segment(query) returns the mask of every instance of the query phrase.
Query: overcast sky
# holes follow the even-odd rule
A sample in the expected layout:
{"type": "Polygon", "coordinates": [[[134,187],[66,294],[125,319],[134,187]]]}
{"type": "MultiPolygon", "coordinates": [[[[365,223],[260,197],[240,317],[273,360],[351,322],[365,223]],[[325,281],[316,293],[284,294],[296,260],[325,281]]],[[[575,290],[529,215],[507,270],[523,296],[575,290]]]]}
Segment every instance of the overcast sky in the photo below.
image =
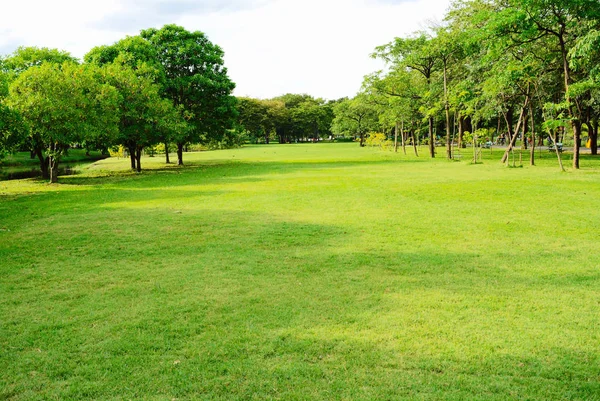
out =
{"type": "Polygon", "coordinates": [[[142,28],[159,27],[167,23],[175,23],[189,30],[205,31],[211,41],[222,47],[225,52],[225,63],[231,78],[237,85],[235,95],[267,98],[286,93],[305,93],[328,99],[354,95],[360,88],[363,76],[381,68],[381,64],[369,57],[375,46],[390,42],[394,37],[407,35],[426,26],[428,22],[442,20],[451,0],[101,0],[0,0],[0,54],[9,54],[18,46],[33,46],[57,48],[67,51],[80,58],[94,46],[112,43],[128,35],[136,35],[142,28]]]}

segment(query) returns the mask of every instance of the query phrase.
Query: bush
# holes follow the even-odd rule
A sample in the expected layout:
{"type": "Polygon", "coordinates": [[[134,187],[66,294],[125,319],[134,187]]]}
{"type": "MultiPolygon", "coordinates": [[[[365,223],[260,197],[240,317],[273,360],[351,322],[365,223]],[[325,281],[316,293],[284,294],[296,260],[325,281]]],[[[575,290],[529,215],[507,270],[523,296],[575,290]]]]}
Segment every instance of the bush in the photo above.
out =
{"type": "Polygon", "coordinates": [[[369,134],[365,142],[367,146],[377,146],[382,147],[384,143],[387,139],[385,134],[381,133],[376,133],[374,132],[369,134]]]}

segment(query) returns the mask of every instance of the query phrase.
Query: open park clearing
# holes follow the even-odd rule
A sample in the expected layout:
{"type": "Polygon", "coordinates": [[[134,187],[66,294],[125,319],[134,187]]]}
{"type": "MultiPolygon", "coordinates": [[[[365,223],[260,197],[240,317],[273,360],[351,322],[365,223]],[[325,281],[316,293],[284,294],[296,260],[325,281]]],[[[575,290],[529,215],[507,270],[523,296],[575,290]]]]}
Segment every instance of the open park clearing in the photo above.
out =
{"type": "Polygon", "coordinates": [[[582,156],[582,170],[561,173],[553,155],[545,152],[536,167],[506,168],[486,152],[483,164],[469,164],[466,155],[461,162],[406,156],[350,143],[253,146],[230,150],[186,154],[186,167],[165,166],[161,157],[143,159],[148,171],[139,174],[129,171],[129,160],[112,158],[96,162],[77,175],[61,177],[56,185],[33,179],[0,182],[0,400],[142,399],[147,400],[308,400],[436,400],[443,399],[600,400],[600,184],[600,159],[582,156]]]}

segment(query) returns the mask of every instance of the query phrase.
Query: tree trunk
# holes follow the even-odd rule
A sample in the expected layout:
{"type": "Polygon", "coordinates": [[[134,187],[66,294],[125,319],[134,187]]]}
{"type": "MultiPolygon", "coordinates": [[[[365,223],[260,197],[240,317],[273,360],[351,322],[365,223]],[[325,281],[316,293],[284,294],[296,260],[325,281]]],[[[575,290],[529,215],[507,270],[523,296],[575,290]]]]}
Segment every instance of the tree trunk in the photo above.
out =
{"type": "Polygon", "coordinates": [[[573,153],[573,169],[579,169],[581,132],[581,125],[580,116],[575,112],[575,108],[572,103],[569,94],[569,88],[571,80],[570,69],[568,57],[568,53],[564,38],[562,35],[558,37],[560,45],[563,65],[565,92],[565,99],[570,106],[568,107],[569,115],[571,118],[571,123],[573,131],[574,146],[573,153]]]}
{"type": "Polygon", "coordinates": [[[463,116],[459,114],[458,123],[458,147],[459,149],[463,147],[464,124],[464,118],[463,116]]]}
{"type": "Polygon", "coordinates": [[[398,139],[399,127],[399,123],[400,122],[396,121],[394,133],[394,152],[397,153],[398,149],[398,139]]]}
{"type": "Polygon", "coordinates": [[[170,164],[169,147],[167,142],[164,143],[165,147],[165,152],[166,164],[170,164]]]}
{"type": "Polygon", "coordinates": [[[597,155],[598,153],[598,123],[598,119],[594,119],[591,124],[590,132],[591,130],[592,132],[590,135],[590,142],[591,154],[593,155],[597,155]]]}
{"type": "Polygon", "coordinates": [[[129,156],[130,156],[131,169],[134,170],[136,169],[135,150],[135,147],[128,147],[129,156]]]}
{"type": "Polygon", "coordinates": [[[581,131],[581,123],[577,120],[573,120],[572,123],[574,139],[573,158],[573,169],[579,169],[580,165],[580,153],[581,131]]]}
{"type": "Polygon", "coordinates": [[[177,149],[178,165],[184,165],[183,160],[183,155],[184,143],[177,143],[177,149]]]}
{"type": "Polygon", "coordinates": [[[443,76],[444,80],[444,104],[446,120],[446,145],[447,159],[452,160],[452,147],[451,138],[450,115],[450,111],[448,98],[447,79],[447,66],[444,60],[443,76]]]}
{"type": "Polygon", "coordinates": [[[31,160],[35,159],[36,155],[35,150],[30,150],[30,158],[31,160]]]}
{"type": "Polygon", "coordinates": [[[50,179],[49,168],[49,159],[44,157],[42,150],[38,148],[39,149],[35,149],[35,153],[40,163],[40,167],[42,174],[42,178],[45,179],[50,179]]]}
{"type": "MultiPolygon", "coordinates": [[[[514,133],[510,139],[510,142],[501,160],[502,163],[505,163],[508,159],[509,155],[513,148],[515,144],[521,125],[523,122],[525,111],[529,103],[529,96],[526,96],[524,105],[523,105],[517,125],[516,129],[514,133]]],[[[509,136],[510,134],[510,123],[509,125],[509,136]]]]}
{"type": "Polygon", "coordinates": [[[58,179],[58,167],[59,163],[58,159],[54,156],[49,156],[49,162],[50,182],[53,183],[57,183],[58,179]]]}
{"type": "Polygon", "coordinates": [[[137,172],[141,172],[141,161],[142,147],[137,147],[135,153],[136,168],[137,172]]]}
{"type": "Polygon", "coordinates": [[[536,142],[535,125],[533,107],[533,102],[530,102],[529,107],[529,112],[531,124],[531,139],[530,160],[530,165],[533,166],[535,165],[535,144],[536,142]]]}
{"type": "Polygon", "coordinates": [[[413,149],[416,157],[419,157],[417,146],[416,138],[414,133],[414,129],[411,129],[410,133],[412,141],[413,149]]]}
{"type": "Polygon", "coordinates": [[[406,141],[404,129],[404,121],[402,121],[401,126],[400,132],[401,134],[402,146],[404,155],[406,155],[406,141]]]}
{"type": "Polygon", "coordinates": [[[433,122],[433,117],[429,117],[428,122],[429,120],[429,149],[431,158],[435,158],[435,142],[433,130],[434,120],[433,122]]]}
{"type": "Polygon", "coordinates": [[[527,150],[528,148],[528,146],[526,136],[527,126],[529,119],[529,113],[526,113],[524,117],[523,127],[522,132],[522,140],[521,149],[523,150],[527,150]]]}

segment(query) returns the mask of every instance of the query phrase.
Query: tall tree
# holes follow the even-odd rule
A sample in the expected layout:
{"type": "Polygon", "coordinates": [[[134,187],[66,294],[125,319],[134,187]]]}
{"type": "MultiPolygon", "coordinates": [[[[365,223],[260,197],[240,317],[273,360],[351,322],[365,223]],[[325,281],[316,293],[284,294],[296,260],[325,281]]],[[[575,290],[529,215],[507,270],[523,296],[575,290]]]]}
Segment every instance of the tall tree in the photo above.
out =
{"type": "Polygon", "coordinates": [[[427,116],[429,131],[429,149],[431,158],[435,158],[434,117],[434,108],[433,104],[436,98],[433,88],[433,75],[439,68],[438,55],[431,43],[431,36],[425,33],[421,33],[417,36],[409,38],[396,38],[392,43],[377,47],[373,57],[380,58],[396,66],[404,66],[419,72],[425,79],[429,90],[423,94],[424,105],[422,109],[427,116]]]}
{"type": "Polygon", "coordinates": [[[228,76],[224,63],[222,49],[208,40],[205,34],[199,31],[191,32],[177,25],[166,25],[160,29],[151,28],[141,32],[141,37],[147,40],[155,47],[159,60],[163,67],[165,76],[164,93],[177,106],[181,106],[193,117],[189,120],[194,128],[182,133],[175,139],[177,144],[178,164],[183,165],[183,150],[187,143],[207,143],[218,140],[226,135],[228,130],[233,127],[236,115],[236,99],[231,94],[235,86],[228,76]]]}

